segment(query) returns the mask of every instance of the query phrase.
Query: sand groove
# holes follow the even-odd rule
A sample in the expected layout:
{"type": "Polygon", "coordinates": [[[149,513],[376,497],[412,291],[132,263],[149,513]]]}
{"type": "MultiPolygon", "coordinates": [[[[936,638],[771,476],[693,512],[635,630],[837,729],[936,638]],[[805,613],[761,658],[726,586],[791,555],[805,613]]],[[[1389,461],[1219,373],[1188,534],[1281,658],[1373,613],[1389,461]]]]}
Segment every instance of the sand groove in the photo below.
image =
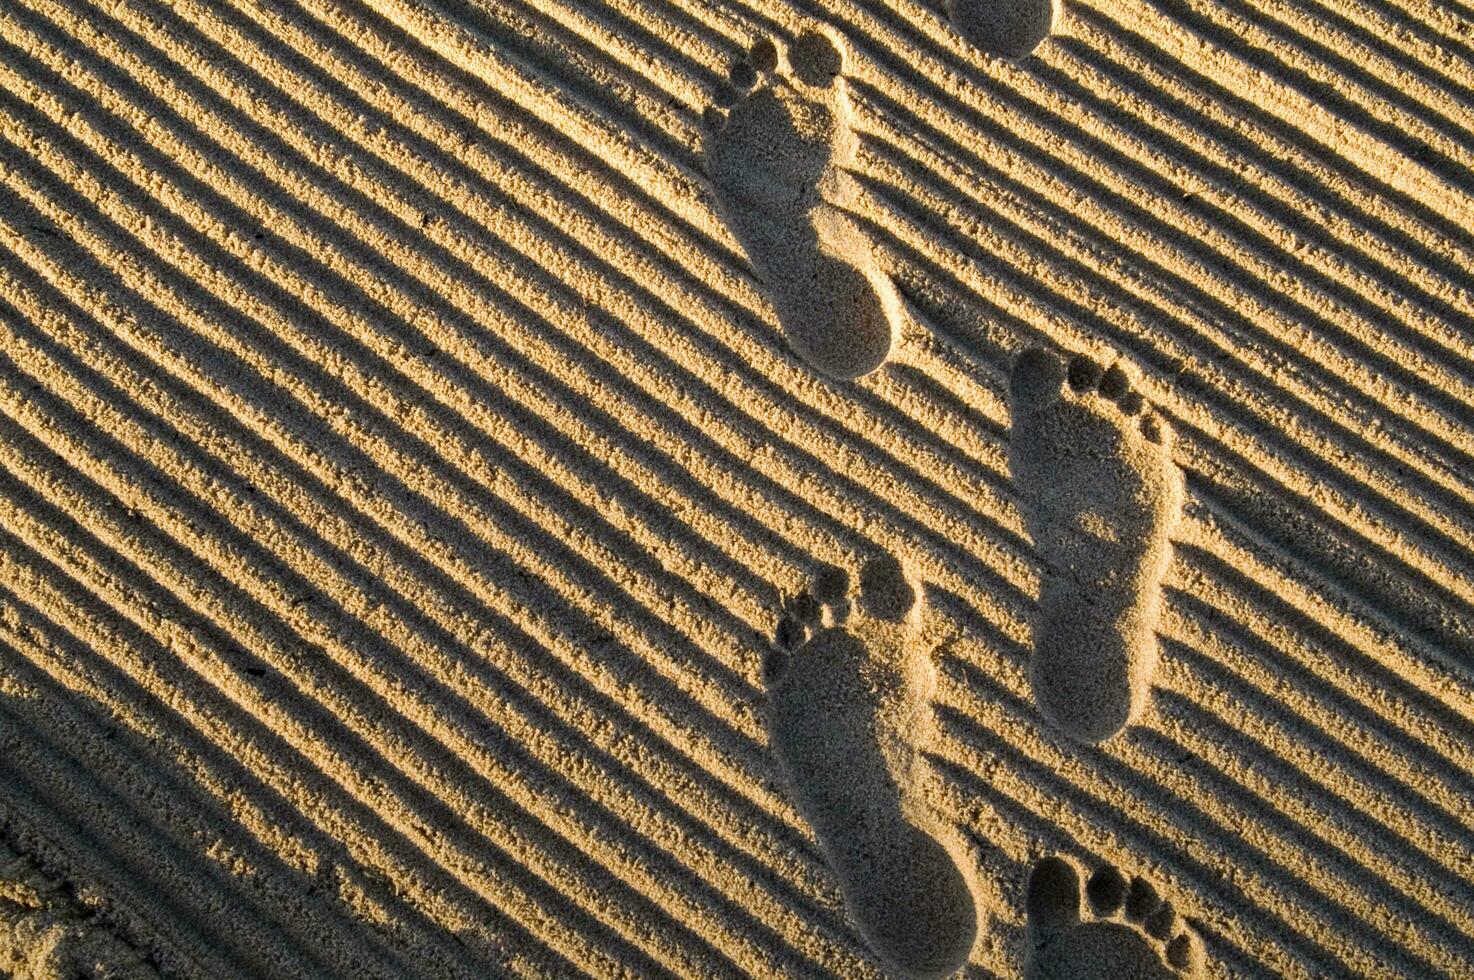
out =
{"type": "Polygon", "coordinates": [[[892,553],[924,580],[938,635],[936,721],[912,795],[953,824],[981,915],[972,968],[1007,977],[1104,931],[1169,965],[1180,934],[1208,976],[1465,975],[1474,970],[1474,559],[1474,299],[1469,290],[1474,61],[1467,6],[1218,0],[1065,3],[1012,40],[1035,53],[982,43],[943,0],[560,0],[339,4],[23,0],[0,11],[0,842],[69,886],[121,942],[109,954],[184,976],[880,975],[916,937],[861,915],[832,830],[778,761],[800,751],[769,723],[777,697],[762,658],[791,598],[819,568],[892,553]],[[1153,625],[1161,660],[1121,734],[1084,748],[1040,715],[1030,683],[1038,599],[1060,557],[1039,545],[1008,389],[1009,365],[1030,346],[1118,361],[1177,436],[1163,463],[1187,482],[1153,625]],[[728,98],[769,39],[788,51],[818,30],[843,49],[843,195],[846,262],[894,288],[883,352],[836,382],[794,351],[789,310],[710,171],[704,111],[728,98]],[[1132,908],[1094,899],[1114,867],[1151,884],[1132,908]],[[1033,902],[1063,867],[1080,874],[1082,931],[1071,931],[1069,894],[1033,902]]]}

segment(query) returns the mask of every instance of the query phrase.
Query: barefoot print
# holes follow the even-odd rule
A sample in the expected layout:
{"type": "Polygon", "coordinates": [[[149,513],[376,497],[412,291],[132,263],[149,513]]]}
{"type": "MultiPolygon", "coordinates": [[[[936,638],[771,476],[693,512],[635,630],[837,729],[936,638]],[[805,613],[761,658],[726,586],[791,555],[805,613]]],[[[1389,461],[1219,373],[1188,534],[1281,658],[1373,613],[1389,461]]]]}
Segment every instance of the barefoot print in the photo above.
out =
{"type": "Polygon", "coordinates": [[[1010,384],[1012,428],[1008,461],[1023,504],[1026,525],[1045,569],[1030,673],[1037,704],[1048,720],[1081,742],[1100,742],[1136,720],[1145,704],[1158,655],[1155,630],[1160,604],[1160,585],[1171,555],[1170,535],[1180,516],[1183,491],[1181,472],[1171,460],[1171,428],[1134,388],[1120,364],[1104,371],[1088,357],[1076,356],[1066,370],[1054,355],[1038,348],[1025,351],[1015,363],[1010,384]]]}
{"type": "Polygon", "coordinates": [[[973,894],[947,849],[925,828],[933,822],[914,794],[918,732],[926,732],[935,677],[921,632],[921,595],[913,578],[897,559],[885,556],[866,563],[852,591],[847,573],[832,568],[816,577],[809,590],[791,601],[767,664],[770,704],[770,737],[798,804],[812,828],[867,943],[894,972],[911,977],[950,976],[967,960],[977,930],[973,894]]]}
{"type": "Polygon", "coordinates": [[[746,90],[727,111],[714,106],[706,111],[705,161],[720,211],[752,263],[793,349],[815,369],[839,379],[855,378],[874,371],[888,359],[898,335],[902,305],[892,282],[874,263],[870,243],[847,214],[859,190],[847,172],[856,152],[839,42],[817,30],[800,36],[784,58],[772,41],[761,40],[732,71],[732,84],[746,90]]]}

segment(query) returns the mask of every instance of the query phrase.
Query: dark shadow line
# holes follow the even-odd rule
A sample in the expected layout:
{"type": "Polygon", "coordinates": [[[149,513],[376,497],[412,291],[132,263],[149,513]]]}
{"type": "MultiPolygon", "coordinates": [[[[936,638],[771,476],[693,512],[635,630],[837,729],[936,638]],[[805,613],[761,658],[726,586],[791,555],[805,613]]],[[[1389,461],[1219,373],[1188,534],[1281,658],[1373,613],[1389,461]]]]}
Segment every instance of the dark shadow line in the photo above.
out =
{"type": "MultiPolygon", "coordinates": [[[[312,894],[317,884],[304,870],[290,866],[277,853],[239,826],[238,821],[220,802],[207,796],[181,771],[177,771],[171,755],[149,759],[145,768],[139,736],[130,731],[118,740],[119,725],[104,723],[107,712],[97,701],[66,688],[21,654],[15,655],[7,669],[15,672],[22,663],[31,674],[30,684],[48,689],[50,703],[78,703],[77,712],[92,721],[93,740],[114,745],[125,758],[124,768],[149,774],[148,778],[159,782],[173,805],[182,803],[211,820],[211,825],[239,831],[230,838],[233,849],[246,855],[254,869],[272,868],[266,877],[288,882],[306,896],[312,894]]],[[[0,600],[25,609],[25,630],[44,632],[45,642],[78,670],[100,679],[117,695],[133,704],[158,702],[160,707],[145,707],[145,716],[157,722],[161,715],[177,715],[109,659],[95,653],[72,632],[1,584],[0,600]]],[[[175,723],[184,729],[181,747],[194,759],[209,759],[212,774],[227,779],[233,790],[242,792],[275,818],[296,812],[286,799],[181,716],[175,723]]],[[[326,965],[300,930],[321,928],[323,922],[308,920],[297,925],[305,910],[301,907],[271,906],[270,902],[290,902],[288,897],[257,889],[241,891],[266,930],[294,933],[305,958],[326,965]]],[[[342,913],[346,910],[338,902],[332,921],[339,931],[334,945],[371,948],[384,976],[403,975],[409,967],[401,952],[376,939],[361,920],[342,913]]],[[[293,828],[300,836],[304,829],[315,845],[328,838],[304,819],[293,828]]],[[[431,931],[437,928],[419,910],[400,902],[399,909],[431,931]]],[[[0,547],[13,556],[18,548],[32,549],[0,531],[0,547]]],[[[146,820],[156,811],[141,807],[133,811],[146,820]]],[[[234,882],[214,873],[227,890],[234,882]]],[[[212,698],[218,711],[226,699],[212,698]]],[[[89,768],[101,784],[105,778],[89,768]]],[[[204,859],[200,863],[213,868],[215,863],[204,859]]],[[[0,652],[7,645],[0,639],[0,652]]],[[[232,930],[240,926],[232,919],[232,930]]]]}
{"type": "MultiPolygon", "coordinates": [[[[606,776],[653,809],[668,812],[675,802],[682,831],[701,841],[719,857],[741,870],[747,879],[759,881],[789,904],[802,907],[812,904],[740,852],[660,790],[639,781],[620,780],[625,768],[604,750],[557,720],[527,691],[505,674],[491,672],[464,642],[427,617],[353,557],[317,535],[297,517],[250,490],[250,481],[222,461],[202,452],[161,417],[133,402],[108,380],[91,376],[91,371],[43,337],[34,334],[27,339],[41,348],[52,348],[51,357],[69,368],[71,375],[100,398],[118,405],[163,443],[220,481],[261,515],[306,543],[306,549],[356,582],[378,588],[373,597],[438,649],[455,652],[459,667],[470,670],[495,698],[517,706],[524,720],[549,733],[562,730],[584,756],[600,764],[606,776]]],[[[456,607],[479,611],[481,622],[493,622],[502,638],[521,631],[462,590],[447,586],[440,580],[441,594],[454,595],[456,607]]],[[[770,824],[771,818],[707,776],[704,780],[721,804],[739,810],[752,825],[770,824]]],[[[278,463],[295,484],[323,498],[322,505],[351,520],[315,478],[286,459],[278,463]]],[[[337,600],[302,577],[286,585],[291,595],[332,609],[337,600]]],[[[397,556],[405,567],[425,564],[397,542],[377,535],[366,539],[380,550],[397,556]]],[[[222,422],[222,435],[231,432],[242,446],[254,442],[257,455],[279,456],[259,439],[242,438],[245,428],[222,422]]],[[[773,835],[789,847],[808,849],[802,839],[773,824],[773,835]]],[[[198,400],[163,377],[149,379],[167,393],[182,395],[186,402],[198,400]]],[[[459,716],[480,714],[478,709],[458,696],[452,710],[459,716]]],[[[625,719],[623,727],[640,731],[653,738],[654,732],[634,719],[625,719]]],[[[690,764],[683,767],[688,778],[695,778],[690,764]]],[[[566,688],[572,673],[565,670],[562,680],[566,688]]],[[[523,636],[525,646],[535,646],[533,639],[523,636]]],[[[288,565],[288,575],[301,576],[288,565]]],[[[542,770],[543,764],[534,760],[531,764],[542,770]]],[[[820,915],[818,906],[806,910],[820,915]]],[[[62,310],[68,304],[58,297],[62,310]]]]}
{"type": "MultiPolygon", "coordinates": [[[[403,803],[407,812],[420,816],[454,846],[485,858],[489,849],[499,857],[503,850],[475,829],[451,807],[419,785],[414,775],[387,759],[381,749],[345,725],[324,703],[303,697],[298,715],[307,729],[336,736],[335,751],[356,761],[358,771],[388,775],[389,779],[379,781],[403,803]]],[[[174,568],[207,586],[210,594],[234,606],[233,613],[269,633],[283,650],[300,649],[301,643],[295,632],[251,595],[221,578],[220,574],[197,559],[181,558],[174,568]]],[[[358,716],[375,725],[384,713],[374,704],[381,701],[391,714],[403,715],[380,694],[329,657],[309,657],[298,654],[292,658],[297,669],[314,675],[319,685],[349,699],[358,716]]],[[[523,874],[524,889],[537,893],[546,907],[557,909],[587,935],[598,936],[613,949],[628,945],[625,940],[606,928],[521,861],[508,855],[504,860],[523,874]]],[[[111,493],[68,465],[27,433],[13,431],[16,423],[0,414],[0,439],[23,448],[33,460],[52,460],[52,466],[71,474],[103,512],[122,507],[110,504],[111,493]]],[[[543,840],[536,842],[537,849],[618,892],[624,885],[599,863],[589,867],[574,845],[544,826],[543,840]]],[[[399,732],[414,736],[410,761],[430,771],[449,771],[461,761],[418,725],[406,719],[399,732]]],[[[469,772],[466,784],[475,787],[491,804],[486,808],[493,813],[523,813],[518,826],[524,832],[544,822],[509,799],[488,777],[469,772]]],[[[208,620],[204,611],[182,606],[180,621],[199,623],[218,649],[240,649],[223,627],[208,620]]],[[[155,539],[154,550],[167,554],[180,550],[161,532],[137,523],[136,538],[155,539]]],[[[426,681],[416,664],[400,658],[376,666],[402,672],[388,675],[426,681]]],[[[627,950],[657,974],[666,972],[643,952],[629,945],[627,950]]],[[[66,514],[67,523],[75,525],[70,540],[94,538],[66,514]]],[[[156,472],[143,482],[167,485],[169,479],[156,472]]],[[[153,465],[132,457],[134,470],[153,470],[153,465]]],[[[43,513],[52,509],[36,499],[30,510],[43,513]]],[[[207,527],[214,522],[212,513],[198,514],[207,527]]],[[[113,550],[98,540],[97,546],[112,554],[113,550]]],[[[139,575],[154,579],[135,565],[139,575]]],[[[643,897],[633,905],[649,904],[643,897]]],[[[118,554],[115,560],[132,563],[118,554]]],[[[433,690],[439,684],[418,687],[433,690]]],[[[342,611],[329,609],[348,619],[342,611]]]]}

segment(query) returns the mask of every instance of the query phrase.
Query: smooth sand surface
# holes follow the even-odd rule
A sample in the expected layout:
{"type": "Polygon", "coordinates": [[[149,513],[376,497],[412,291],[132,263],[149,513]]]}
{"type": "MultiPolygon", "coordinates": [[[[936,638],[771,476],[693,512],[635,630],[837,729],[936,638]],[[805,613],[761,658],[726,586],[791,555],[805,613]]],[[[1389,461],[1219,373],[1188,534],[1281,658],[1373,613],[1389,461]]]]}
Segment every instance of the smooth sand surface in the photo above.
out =
{"type": "Polygon", "coordinates": [[[301,0],[17,0],[0,5],[0,975],[356,978],[946,976],[1470,977],[1474,963],[1474,7],[1465,0],[1013,0],[301,0]]]}

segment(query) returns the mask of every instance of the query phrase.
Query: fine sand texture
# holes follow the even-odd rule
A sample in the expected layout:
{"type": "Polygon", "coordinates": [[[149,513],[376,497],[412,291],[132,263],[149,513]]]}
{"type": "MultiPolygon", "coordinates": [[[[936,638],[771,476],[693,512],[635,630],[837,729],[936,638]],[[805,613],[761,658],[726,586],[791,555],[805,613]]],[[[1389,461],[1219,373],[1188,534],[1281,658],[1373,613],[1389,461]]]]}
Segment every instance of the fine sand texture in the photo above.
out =
{"type": "Polygon", "coordinates": [[[1474,977],[1474,7],[1466,0],[1048,0],[8,0],[0,5],[0,975],[33,978],[943,977],[1474,977]]]}

